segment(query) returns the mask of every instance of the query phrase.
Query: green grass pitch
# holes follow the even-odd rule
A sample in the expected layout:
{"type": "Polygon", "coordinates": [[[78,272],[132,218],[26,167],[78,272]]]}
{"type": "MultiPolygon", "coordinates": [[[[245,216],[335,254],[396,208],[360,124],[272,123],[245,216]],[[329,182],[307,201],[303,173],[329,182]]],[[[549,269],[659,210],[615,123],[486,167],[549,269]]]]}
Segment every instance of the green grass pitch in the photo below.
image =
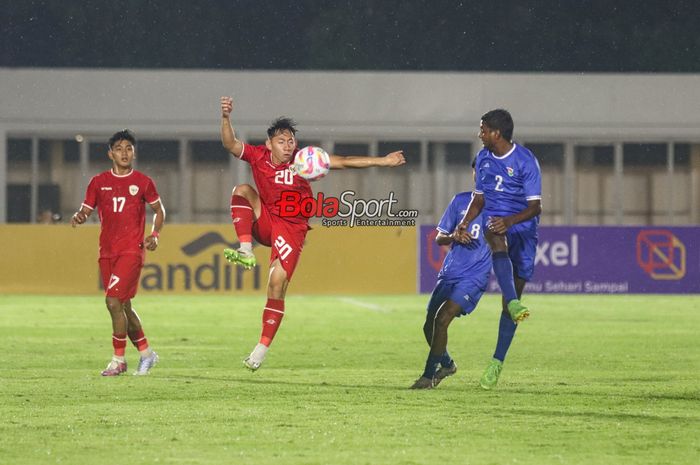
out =
{"type": "MultiPolygon", "coordinates": [[[[493,351],[498,321],[497,296],[487,296],[473,315],[452,323],[449,347],[459,366],[458,373],[430,392],[407,389],[421,373],[427,350],[421,330],[427,296],[288,297],[286,318],[263,367],[256,374],[245,371],[240,362],[258,340],[262,297],[137,297],[133,303],[143,319],[146,333],[162,360],[148,377],[101,378],[98,374],[110,358],[110,322],[101,297],[0,296],[0,464],[433,464],[695,464],[700,456],[700,343],[700,310],[697,296],[530,296],[525,300],[534,312],[518,331],[496,391],[482,391],[477,382],[493,351]]],[[[137,364],[137,352],[131,346],[126,350],[131,373],[137,364]]]]}

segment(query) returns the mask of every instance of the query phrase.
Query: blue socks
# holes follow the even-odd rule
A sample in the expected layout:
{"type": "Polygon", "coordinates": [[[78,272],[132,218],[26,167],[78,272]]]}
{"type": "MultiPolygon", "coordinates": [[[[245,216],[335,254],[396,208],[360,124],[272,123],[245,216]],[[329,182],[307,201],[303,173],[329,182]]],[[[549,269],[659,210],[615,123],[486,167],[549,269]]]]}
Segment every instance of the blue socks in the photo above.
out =
{"type": "Polygon", "coordinates": [[[433,379],[438,369],[438,365],[445,367],[450,367],[454,362],[446,350],[443,355],[437,356],[429,355],[425,367],[424,372],[422,376],[428,378],[433,379]]]}
{"type": "Polygon", "coordinates": [[[502,294],[506,301],[506,304],[513,300],[517,299],[517,294],[515,289],[513,269],[512,263],[507,252],[497,252],[493,254],[493,269],[502,292],[502,294]]]}
{"type": "Polygon", "coordinates": [[[454,363],[448,352],[446,351],[442,356],[440,360],[440,365],[445,368],[449,367],[454,363]]]}
{"type": "Polygon", "coordinates": [[[434,378],[436,372],[441,359],[444,355],[429,355],[426,363],[424,371],[422,376],[430,379],[434,378]]]}
{"type": "Polygon", "coordinates": [[[517,326],[512,320],[507,312],[501,312],[498,336],[496,348],[493,357],[503,362],[513,339],[517,326]]]}

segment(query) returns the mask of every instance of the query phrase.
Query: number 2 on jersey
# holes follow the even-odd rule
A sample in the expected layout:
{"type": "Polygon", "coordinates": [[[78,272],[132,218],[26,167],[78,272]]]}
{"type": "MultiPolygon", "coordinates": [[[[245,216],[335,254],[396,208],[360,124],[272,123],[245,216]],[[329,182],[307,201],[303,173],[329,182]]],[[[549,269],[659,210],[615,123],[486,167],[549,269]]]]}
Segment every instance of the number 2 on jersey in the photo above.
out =
{"type": "Polygon", "coordinates": [[[496,175],[495,178],[497,182],[496,181],[496,185],[494,189],[497,191],[502,192],[504,191],[502,184],[503,182],[503,177],[500,175],[496,175]]]}
{"type": "Polygon", "coordinates": [[[124,207],[126,198],[124,197],[113,197],[113,211],[116,212],[122,212],[124,207]]]}

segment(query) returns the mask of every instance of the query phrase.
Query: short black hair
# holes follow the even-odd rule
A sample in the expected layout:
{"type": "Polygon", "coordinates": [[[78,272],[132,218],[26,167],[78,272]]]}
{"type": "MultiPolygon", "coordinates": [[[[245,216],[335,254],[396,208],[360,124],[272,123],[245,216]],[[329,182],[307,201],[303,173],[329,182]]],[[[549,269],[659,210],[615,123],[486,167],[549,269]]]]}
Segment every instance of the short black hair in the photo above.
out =
{"type": "Polygon", "coordinates": [[[117,132],[111,136],[108,142],[110,150],[114,145],[114,144],[122,140],[126,140],[130,142],[134,147],[136,144],[136,140],[134,134],[129,129],[125,129],[117,132]]]}
{"type": "Polygon", "coordinates": [[[514,126],[512,116],[506,109],[495,109],[486,113],[481,117],[481,121],[487,126],[492,129],[500,131],[502,137],[511,142],[514,126]]]}
{"type": "Polygon", "coordinates": [[[291,118],[281,116],[276,119],[270,123],[270,126],[267,130],[267,134],[270,139],[279,134],[285,131],[289,131],[294,137],[296,134],[296,122],[291,118]]]}

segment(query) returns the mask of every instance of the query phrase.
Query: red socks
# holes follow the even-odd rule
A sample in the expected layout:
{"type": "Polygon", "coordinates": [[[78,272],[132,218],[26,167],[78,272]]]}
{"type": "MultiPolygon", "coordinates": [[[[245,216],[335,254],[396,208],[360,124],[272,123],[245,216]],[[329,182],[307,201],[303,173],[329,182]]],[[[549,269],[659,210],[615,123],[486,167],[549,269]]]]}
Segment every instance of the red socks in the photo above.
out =
{"type": "Polygon", "coordinates": [[[149,346],[147,338],[146,338],[142,329],[128,333],[128,336],[132,343],[137,349],[140,352],[147,350],[149,346]]]}
{"type": "Polygon", "coordinates": [[[238,238],[239,242],[245,242],[252,243],[252,228],[254,215],[252,206],[245,197],[234,194],[231,198],[231,216],[238,238]]]}
{"type": "Polygon", "coordinates": [[[262,317],[262,332],[259,343],[269,347],[278,329],[284,314],[284,300],[281,300],[268,298],[262,317]]]}
{"type": "Polygon", "coordinates": [[[118,334],[114,333],[112,336],[112,342],[114,350],[114,355],[118,357],[124,357],[125,353],[125,349],[127,344],[127,334],[118,334]]]}

